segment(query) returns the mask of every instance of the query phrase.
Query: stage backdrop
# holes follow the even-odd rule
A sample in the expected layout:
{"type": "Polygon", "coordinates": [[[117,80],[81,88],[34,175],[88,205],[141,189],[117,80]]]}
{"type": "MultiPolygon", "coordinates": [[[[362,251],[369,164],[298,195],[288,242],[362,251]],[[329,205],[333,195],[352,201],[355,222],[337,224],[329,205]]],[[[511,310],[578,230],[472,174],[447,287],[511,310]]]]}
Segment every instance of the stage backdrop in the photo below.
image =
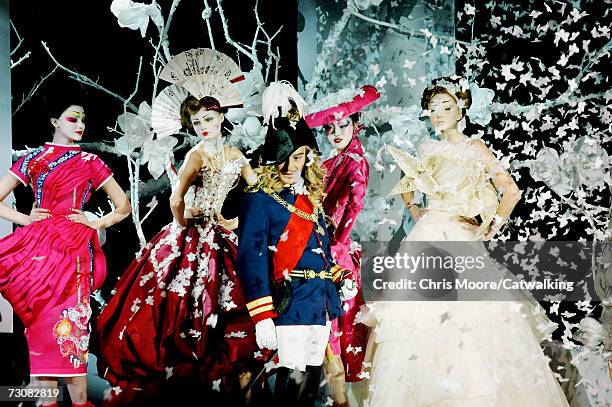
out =
{"type": "MultiPolygon", "coordinates": [[[[0,3],[0,163],[11,163],[12,134],[11,131],[11,91],[10,68],[10,40],[9,5],[9,0],[1,0],[0,3]]],[[[11,333],[13,329],[13,316],[12,309],[6,300],[0,296],[0,333],[11,333]]],[[[12,232],[12,225],[7,222],[0,222],[0,238],[12,232]]],[[[13,196],[4,201],[8,205],[13,205],[13,196]]]]}

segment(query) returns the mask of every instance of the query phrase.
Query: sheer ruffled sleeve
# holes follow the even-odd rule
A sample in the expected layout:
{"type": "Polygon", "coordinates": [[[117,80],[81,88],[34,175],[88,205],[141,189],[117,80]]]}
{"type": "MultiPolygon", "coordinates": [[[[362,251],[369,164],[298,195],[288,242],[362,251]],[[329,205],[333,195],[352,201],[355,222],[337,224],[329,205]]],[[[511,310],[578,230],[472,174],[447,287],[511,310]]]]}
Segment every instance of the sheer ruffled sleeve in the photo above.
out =
{"type": "Polygon", "coordinates": [[[428,162],[426,166],[417,158],[392,146],[387,146],[388,150],[394,158],[397,164],[404,173],[404,176],[394,187],[388,195],[394,195],[417,190],[430,195],[437,195],[439,191],[439,187],[431,174],[435,163],[428,162]]]}
{"type": "Polygon", "coordinates": [[[396,184],[389,194],[390,196],[407,192],[411,192],[415,190],[415,180],[422,168],[419,164],[417,159],[411,155],[392,146],[387,146],[388,150],[395,160],[397,164],[404,173],[404,177],[396,184]]]}

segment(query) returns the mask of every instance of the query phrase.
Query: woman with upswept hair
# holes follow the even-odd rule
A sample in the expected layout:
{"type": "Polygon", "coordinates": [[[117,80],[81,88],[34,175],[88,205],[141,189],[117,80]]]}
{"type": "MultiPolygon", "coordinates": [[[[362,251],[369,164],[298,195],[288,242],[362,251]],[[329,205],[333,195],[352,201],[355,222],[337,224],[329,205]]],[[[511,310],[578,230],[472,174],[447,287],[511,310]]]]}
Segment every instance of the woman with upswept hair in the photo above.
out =
{"type": "MultiPolygon", "coordinates": [[[[368,400],[371,407],[419,407],[423,406],[450,407],[564,407],[568,403],[538,343],[555,329],[537,303],[528,294],[497,291],[489,295],[455,289],[453,302],[447,293],[445,301],[380,301],[373,304],[369,322],[374,328],[367,352],[372,354],[368,400]]],[[[484,258],[484,268],[462,271],[461,278],[476,279],[486,274],[486,278],[508,278],[509,274],[489,259],[482,241],[492,238],[508,220],[522,194],[512,177],[502,166],[483,141],[466,136],[458,128],[458,123],[464,116],[472,101],[467,83],[457,78],[440,78],[427,87],[423,94],[422,106],[441,140],[428,139],[419,144],[416,157],[391,147],[390,151],[406,176],[392,189],[391,194],[400,194],[417,223],[406,238],[406,247],[436,247],[436,242],[454,242],[454,246],[443,243],[437,245],[457,259],[471,249],[484,258]],[[421,210],[413,202],[413,193],[417,190],[427,195],[427,207],[421,210]]],[[[435,271],[426,269],[427,277],[435,279],[435,271]]]]}
{"type": "MultiPolygon", "coordinates": [[[[235,187],[241,176],[250,185],[256,181],[256,175],[239,148],[224,144],[223,125],[230,102],[214,88],[204,97],[188,96],[178,108],[183,126],[197,135],[200,140],[188,153],[173,183],[170,205],[174,219],[151,239],[124,273],[114,289],[116,293],[109,301],[98,320],[102,359],[107,368],[101,372],[114,388],[109,405],[128,405],[187,400],[192,393],[178,389],[218,394],[213,388],[225,395],[235,389],[229,388],[237,361],[250,360],[256,349],[252,334],[253,326],[246,312],[242,293],[234,269],[237,247],[237,219],[226,220],[220,212],[229,191],[235,187]]],[[[208,78],[228,87],[234,86],[221,76],[208,78]]]]}
{"type": "Polygon", "coordinates": [[[22,156],[0,180],[0,217],[20,226],[16,231],[0,240],[0,292],[11,304],[15,312],[25,325],[29,351],[29,369],[35,385],[48,391],[40,401],[44,407],[57,407],[58,403],[52,391],[62,378],[66,384],[74,407],[93,407],[87,400],[87,367],[89,358],[90,320],[92,312],[90,304],[90,295],[103,284],[106,273],[106,263],[97,232],[115,224],[130,215],[131,207],[130,202],[107,165],[95,154],[82,151],[79,144],[85,136],[86,107],[81,95],[75,95],[62,87],[64,94],[54,95],[55,104],[47,106],[53,131],[52,140],[22,156]],[[31,187],[34,195],[34,206],[29,214],[21,213],[2,202],[20,184],[31,187]],[[105,191],[116,209],[99,219],[90,219],[84,211],[85,205],[97,190],[105,191]]]}

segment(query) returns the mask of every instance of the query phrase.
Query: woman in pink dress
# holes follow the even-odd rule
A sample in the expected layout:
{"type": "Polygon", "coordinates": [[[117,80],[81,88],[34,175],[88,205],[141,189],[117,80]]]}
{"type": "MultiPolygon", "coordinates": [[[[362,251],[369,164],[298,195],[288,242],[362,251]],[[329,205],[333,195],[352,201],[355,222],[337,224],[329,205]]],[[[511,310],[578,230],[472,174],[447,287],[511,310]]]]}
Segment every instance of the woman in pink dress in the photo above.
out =
{"type": "Polygon", "coordinates": [[[359,112],[364,108],[378,99],[379,95],[375,87],[367,85],[357,90],[344,90],[328,96],[310,108],[314,113],[309,114],[305,119],[311,128],[323,125],[328,141],[334,146],[336,155],[323,163],[327,171],[325,195],[323,206],[334,231],[331,235],[331,251],[338,265],[352,272],[358,294],[343,304],[344,314],[333,322],[327,356],[324,365],[330,388],[330,394],[336,406],[347,406],[346,382],[359,381],[368,333],[367,327],[362,324],[355,324],[355,316],[364,303],[361,287],[360,268],[361,252],[350,239],[350,232],[364,204],[363,200],[367,189],[369,173],[369,164],[363,153],[363,149],[357,135],[362,128],[359,123],[359,112]]]}
{"type": "MultiPolygon", "coordinates": [[[[248,314],[234,266],[237,250],[237,236],[233,231],[237,226],[237,219],[226,220],[220,213],[225,197],[242,176],[248,184],[256,183],[257,177],[239,148],[223,144],[222,125],[228,106],[223,94],[214,93],[198,99],[190,95],[180,106],[182,124],[196,133],[202,140],[188,152],[174,185],[170,203],[174,219],[152,238],[124,273],[115,288],[116,293],[110,300],[98,319],[102,358],[107,367],[101,373],[113,386],[107,405],[135,405],[174,402],[180,404],[195,393],[213,403],[209,397],[233,391],[235,369],[239,362],[252,361],[255,350],[254,327],[248,314]]],[[[214,79],[223,83],[224,77],[214,79]]],[[[234,86],[226,81],[225,87],[234,86]]]]}
{"type": "MultiPolygon", "coordinates": [[[[85,112],[82,104],[61,105],[62,110],[50,120],[54,128],[53,141],[26,154],[17,161],[0,181],[0,201],[4,200],[20,183],[33,189],[35,202],[34,208],[28,216],[0,202],[0,217],[22,226],[10,235],[0,240],[0,292],[9,302],[24,324],[28,344],[31,376],[35,377],[39,386],[55,387],[59,377],[64,377],[74,406],[88,406],[87,397],[86,377],[89,344],[90,294],[102,285],[106,272],[105,258],[100,246],[97,231],[117,223],[129,215],[131,208],[128,199],[113,177],[111,171],[97,155],[81,151],[77,142],[81,140],[85,126],[85,112]],[[91,194],[102,187],[116,207],[114,211],[94,221],[89,221],[82,211],[91,194]]],[[[43,406],[57,406],[55,399],[43,399],[43,406]]]]}

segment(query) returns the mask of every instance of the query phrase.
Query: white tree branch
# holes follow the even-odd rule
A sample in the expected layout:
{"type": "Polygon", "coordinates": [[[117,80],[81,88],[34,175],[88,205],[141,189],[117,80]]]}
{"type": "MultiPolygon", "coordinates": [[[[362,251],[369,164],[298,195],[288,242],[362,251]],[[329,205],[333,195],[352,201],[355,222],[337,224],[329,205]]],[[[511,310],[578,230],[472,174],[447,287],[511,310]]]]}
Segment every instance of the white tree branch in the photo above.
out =
{"type": "Polygon", "coordinates": [[[217,49],[215,47],[210,20],[210,16],[212,15],[212,10],[209,5],[207,0],[203,0],[204,7],[203,14],[202,14],[206,24],[210,44],[210,48],[215,49],[217,49]]]}
{"type": "Polygon", "coordinates": [[[15,62],[11,61],[10,69],[12,69],[20,64],[31,56],[31,51],[28,51],[26,54],[21,57],[16,61],[15,62]]]}
{"type": "Polygon", "coordinates": [[[245,46],[235,41],[231,38],[229,34],[228,23],[224,13],[223,8],[221,4],[221,0],[217,0],[217,9],[219,13],[222,23],[223,31],[227,42],[235,48],[241,53],[248,57],[253,63],[255,68],[261,70],[263,66],[259,61],[257,57],[255,49],[248,50],[245,46]]]}
{"type": "Polygon", "coordinates": [[[19,49],[23,42],[23,38],[19,35],[18,31],[15,26],[11,20],[9,20],[11,27],[15,33],[17,37],[18,41],[17,45],[11,50],[10,55],[11,56],[19,49]]]}

